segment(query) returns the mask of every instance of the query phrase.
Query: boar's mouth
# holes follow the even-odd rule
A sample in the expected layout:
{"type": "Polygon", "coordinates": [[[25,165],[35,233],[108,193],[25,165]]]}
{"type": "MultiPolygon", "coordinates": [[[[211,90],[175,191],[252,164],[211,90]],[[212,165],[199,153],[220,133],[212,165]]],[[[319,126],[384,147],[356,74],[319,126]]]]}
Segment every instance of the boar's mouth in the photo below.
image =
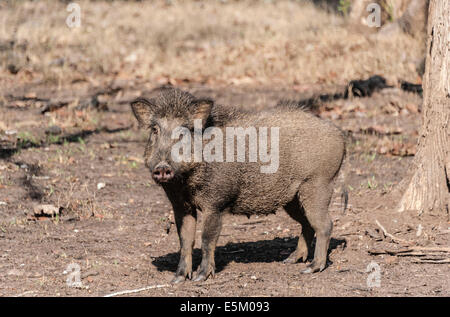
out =
{"type": "Polygon", "coordinates": [[[169,183],[173,181],[171,180],[155,180],[155,182],[159,185],[169,183]]]}

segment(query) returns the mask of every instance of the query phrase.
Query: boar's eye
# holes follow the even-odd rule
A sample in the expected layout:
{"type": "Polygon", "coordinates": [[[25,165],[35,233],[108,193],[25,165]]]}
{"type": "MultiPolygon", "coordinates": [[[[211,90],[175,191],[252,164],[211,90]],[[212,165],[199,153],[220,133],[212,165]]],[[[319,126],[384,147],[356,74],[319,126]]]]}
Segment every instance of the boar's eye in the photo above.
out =
{"type": "Polygon", "coordinates": [[[151,129],[151,133],[154,135],[158,135],[159,133],[159,128],[157,126],[153,126],[151,129]]]}

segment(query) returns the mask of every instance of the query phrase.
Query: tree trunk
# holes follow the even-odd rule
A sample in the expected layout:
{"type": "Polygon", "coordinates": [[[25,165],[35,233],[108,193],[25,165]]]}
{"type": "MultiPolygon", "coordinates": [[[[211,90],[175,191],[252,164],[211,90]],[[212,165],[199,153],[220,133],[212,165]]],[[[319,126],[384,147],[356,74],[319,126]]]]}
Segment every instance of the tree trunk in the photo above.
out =
{"type": "Polygon", "coordinates": [[[449,216],[450,192],[450,84],[450,50],[449,46],[450,38],[450,0],[430,0],[428,14],[427,45],[427,51],[424,81],[424,95],[422,125],[418,142],[418,150],[411,169],[413,173],[411,177],[405,180],[410,182],[399,204],[399,211],[414,210],[420,213],[425,212],[449,216]]]}

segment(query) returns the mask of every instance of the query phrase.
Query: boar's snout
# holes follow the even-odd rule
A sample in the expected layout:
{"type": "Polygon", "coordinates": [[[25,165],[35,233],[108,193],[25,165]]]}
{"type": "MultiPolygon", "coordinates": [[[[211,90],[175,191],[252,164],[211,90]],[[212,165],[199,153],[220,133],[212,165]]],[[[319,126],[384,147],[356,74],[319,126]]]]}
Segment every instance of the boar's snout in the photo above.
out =
{"type": "Polygon", "coordinates": [[[168,164],[164,163],[160,163],[153,169],[152,173],[152,177],[157,183],[161,183],[170,181],[174,176],[174,172],[173,170],[168,164]]]}

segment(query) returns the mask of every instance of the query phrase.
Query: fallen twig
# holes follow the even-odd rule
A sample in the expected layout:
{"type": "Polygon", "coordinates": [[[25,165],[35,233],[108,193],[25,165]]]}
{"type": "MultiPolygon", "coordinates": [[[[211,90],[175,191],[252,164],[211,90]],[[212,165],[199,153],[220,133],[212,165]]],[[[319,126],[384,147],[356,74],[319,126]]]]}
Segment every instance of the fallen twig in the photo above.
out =
{"type": "Polygon", "coordinates": [[[423,247],[418,246],[414,247],[411,247],[412,250],[419,251],[439,252],[450,252],[450,247],[423,247]]]}
{"type": "Polygon", "coordinates": [[[385,254],[394,255],[398,255],[402,253],[405,253],[413,251],[409,249],[395,250],[381,250],[371,249],[373,250],[368,250],[369,254],[374,255],[380,255],[385,254]]]}
{"type": "Polygon", "coordinates": [[[165,284],[161,285],[156,285],[148,286],[143,288],[132,290],[126,290],[113,293],[103,296],[105,297],[111,297],[128,294],[136,293],[152,289],[170,287],[171,285],[169,284],[165,284]]]}
{"type": "Polygon", "coordinates": [[[387,232],[387,230],[382,226],[378,220],[375,220],[375,221],[378,226],[382,231],[384,235],[385,236],[391,238],[394,242],[399,243],[403,243],[412,244],[413,242],[400,238],[396,237],[393,235],[387,232]]]}
{"type": "Polygon", "coordinates": [[[222,253],[227,254],[231,254],[245,252],[245,250],[241,249],[237,250],[231,251],[219,251],[222,253]]]}
{"type": "Polygon", "coordinates": [[[445,264],[450,263],[450,258],[445,258],[447,259],[419,259],[414,261],[414,263],[421,263],[438,264],[445,264]]]}
{"type": "Polygon", "coordinates": [[[416,246],[414,247],[410,247],[405,249],[395,250],[379,250],[373,249],[368,251],[370,254],[375,255],[387,254],[391,255],[400,256],[423,256],[430,255],[430,253],[440,252],[449,253],[450,253],[450,248],[444,247],[424,247],[416,246]]]}
{"type": "Polygon", "coordinates": [[[23,296],[35,293],[35,291],[26,291],[20,294],[15,295],[14,297],[23,297],[23,296]]]}

